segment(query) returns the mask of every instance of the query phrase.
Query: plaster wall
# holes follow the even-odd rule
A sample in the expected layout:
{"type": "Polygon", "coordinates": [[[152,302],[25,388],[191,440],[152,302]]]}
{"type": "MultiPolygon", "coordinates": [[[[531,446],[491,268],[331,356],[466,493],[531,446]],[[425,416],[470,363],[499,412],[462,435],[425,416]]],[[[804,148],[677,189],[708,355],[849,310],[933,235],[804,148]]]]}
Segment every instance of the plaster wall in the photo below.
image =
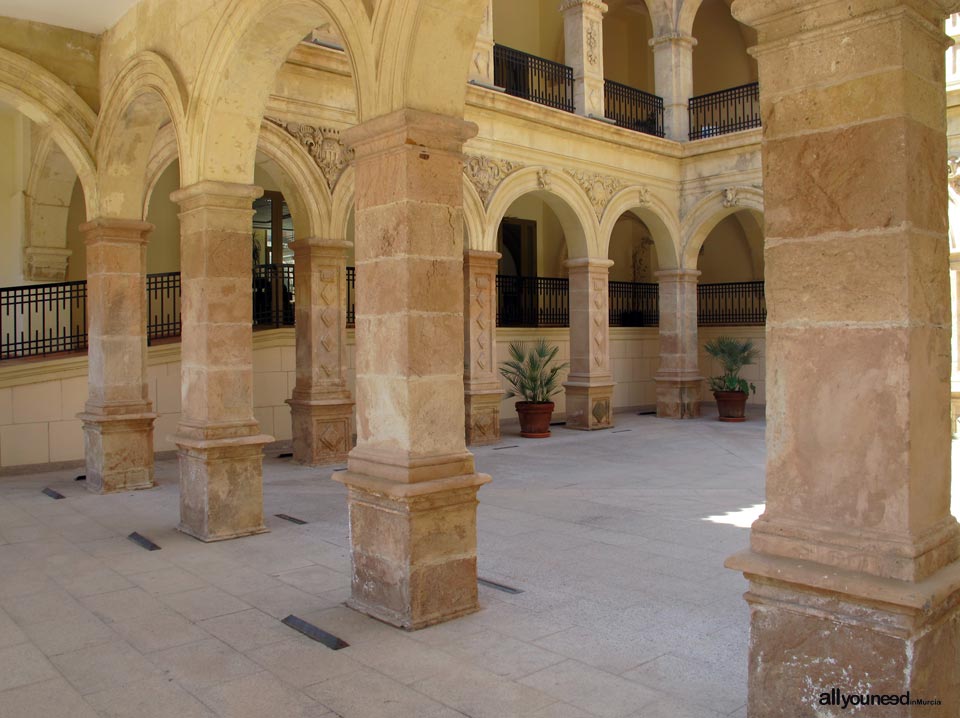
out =
{"type": "Polygon", "coordinates": [[[603,25],[604,55],[604,70],[605,78],[651,93],[655,93],[654,57],[648,41],[653,37],[652,25],[648,15],[637,10],[635,6],[629,6],[615,0],[608,3],[610,9],[605,16],[603,25]]]}
{"type": "Polygon", "coordinates": [[[693,92],[695,96],[717,91],[757,81],[758,73],[756,61],[747,53],[747,48],[755,44],[755,36],[752,31],[739,23],[732,17],[728,3],[723,0],[704,0],[697,14],[693,29],[693,36],[698,40],[693,55],[693,92]]]}
{"type": "Polygon", "coordinates": [[[700,283],[719,283],[763,280],[762,265],[763,246],[753,247],[738,219],[734,214],[722,220],[710,234],[702,247],[697,267],[702,273],[699,279],[700,283]]]}

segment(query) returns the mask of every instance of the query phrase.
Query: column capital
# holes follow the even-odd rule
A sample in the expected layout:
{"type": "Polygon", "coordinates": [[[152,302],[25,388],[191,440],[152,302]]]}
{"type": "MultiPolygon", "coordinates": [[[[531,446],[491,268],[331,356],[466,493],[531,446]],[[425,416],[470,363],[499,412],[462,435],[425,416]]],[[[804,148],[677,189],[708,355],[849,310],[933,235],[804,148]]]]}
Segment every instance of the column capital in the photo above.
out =
{"type": "Polygon", "coordinates": [[[576,258],[564,260],[564,266],[571,270],[607,270],[615,264],[613,260],[597,258],[576,258]]]}
{"type": "Polygon", "coordinates": [[[655,278],[660,282],[670,281],[683,282],[697,282],[702,273],[701,271],[689,269],[669,269],[658,271],[654,273],[655,278]]]}
{"type": "Polygon", "coordinates": [[[171,201],[180,205],[182,209],[191,209],[197,207],[215,206],[225,208],[240,208],[249,209],[252,201],[262,196],[265,190],[257,185],[210,180],[204,180],[175,191],[170,196],[171,201]]]}
{"type": "Polygon", "coordinates": [[[559,11],[565,13],[572,10],[579,9],[586,12],[593,10],[601,14],[606,13],[609,9],[608,5],[601,0],[562,0],[559,11]]]}
{"type": "Polygon", "coordinates": [[[464,251],[464,261],[470,261],[471,263],[478,264],[482,262],[497,262],[501,259],[502,255],[501,253],[495,251],[477,250],[469,249],[464,251]]]}
{"type": "Polygon", "coordinates": [[[353,243],[345,240],[327,239],[312,237],[294,240],[289,245],[294,252],[307,252],[319,254],[326,253],[332,254],[345,252],[354,245],[353,243]]]}
{"type": "Polygon", "coordinates": [[[676,32],[670,33],[652,38],[648,41],[649,46],[655,49],[661,46],[667,45],[676,46],[685,46],[692,50],[698,43],[697,39],[691,35],[676,32]]]}
{"type": "MultiPolygon", "coordinates": [[[[97,241],[105,239],[116,242],[146,243],[149,235],[156,227],[152,224],[138,220],[118,218],[106,218],[100,217],[80,225],[79,229],[81,233],[85,235],[85,242],[97,241]]],[[[60,250],[66,252],[69,257],[69,250],[60,250]]]]}
{"type": "Polygon", "coordinates": [[[459,153],[464,142],[476,136],[478,129],[477,124],[454,117],[407,108],[378,117],[348,129],[341,134],[341,139],[347,147],[353,150],[358,159],[374,156],[402,147],[459,153]]]}

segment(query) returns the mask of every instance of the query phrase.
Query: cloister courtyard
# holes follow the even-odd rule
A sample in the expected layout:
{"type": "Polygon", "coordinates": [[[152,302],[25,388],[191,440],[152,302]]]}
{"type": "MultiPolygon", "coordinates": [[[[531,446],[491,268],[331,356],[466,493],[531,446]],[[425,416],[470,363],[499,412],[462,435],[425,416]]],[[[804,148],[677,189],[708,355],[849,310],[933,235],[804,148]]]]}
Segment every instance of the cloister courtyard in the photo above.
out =
{"type": "Polygon", "coordinates": [[[681,423],[621,412],[613,430],[585,433],[555,427],[551,440],[522,440],[508,425],[499,444],[474,449],[478,469],[495,477],[479,494],[479,577],[519,592],[481,585],[479,613],[409,634],[344,607],[351,589],[346,489],[329,478],[338,467],[318,469],[296,465],[271,446],[263,467],[267,534],[207,545],[178,531],[178,471],[175,457],[157,461],[155,489],[102,496],[90,494],[76,477],[82,468],[0,477],[0,718],[309,716],[450,718],[579,717],[709,718],[746,716],[748,617],[742,574],[722,567],[726,557],[748,546],[748,527],[764,503],[764,419],[756,410],[745,424],[721,424],[712,416],[681,423]],[[300,634],[280,621],[295,615],[350,644],[337,652],[300,634]],[[126,537],[136,531],[161,547],[151,552],[126,537]],[[65,497],[59,501],[41,492],[47,487],[65,497]],[[307,522],[294,524],[277,513],[307,522]]]}

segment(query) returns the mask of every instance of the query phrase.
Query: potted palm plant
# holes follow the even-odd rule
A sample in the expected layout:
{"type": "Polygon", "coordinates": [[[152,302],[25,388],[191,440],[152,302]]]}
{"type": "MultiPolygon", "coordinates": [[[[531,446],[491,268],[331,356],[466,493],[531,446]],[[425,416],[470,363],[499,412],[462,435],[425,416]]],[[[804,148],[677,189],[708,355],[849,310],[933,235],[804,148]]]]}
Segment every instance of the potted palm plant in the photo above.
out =
{"type": "Polygon", "coordinates": [[[501,364],[500,373],[512,387],[506,393],[507,398],[518,397],[522,400],[516,403],[521,428],[521,436],[529,438],[546,438],[551,435],[550,422],[555,405],[551,398],[562,389],[560,373],[567,368],[568,363],[554,363],[560,347],[549,344],[543,337],[534,342],[512,342],[509,346],[510,359],[501,364]]]}
{"type": "Polygon", "coordinates": [[[719,361],[723,369],[723,374],[709,379],[711,389],[717,402],[720,421],[733,422],[742,422],[746,420],[745,407],[749,392],[755,392],[755,386],[740,377],[740,371],[745,366],[753,364],[759,352],[751,340],[739,340],[731,337],[721,336],[705,344],[705,351],[719,361]]]}

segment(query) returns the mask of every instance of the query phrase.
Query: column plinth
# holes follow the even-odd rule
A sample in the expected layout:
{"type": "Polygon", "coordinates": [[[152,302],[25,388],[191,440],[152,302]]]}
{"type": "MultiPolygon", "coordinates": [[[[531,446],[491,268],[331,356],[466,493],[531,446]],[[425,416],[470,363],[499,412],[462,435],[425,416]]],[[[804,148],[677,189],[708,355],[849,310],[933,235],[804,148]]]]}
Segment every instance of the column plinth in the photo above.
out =
{"type": "Polygon", "coordinates": [[[182,414],[174,440],[179,449],[180,481],[180,530],[205,542],[224,540],[266,531],[263,519],[262,478],[262,448],[274,438],[261,433],[253,412],[252,273],[250,254],[250,226],[253,200],[263,194],[259,187],[210,181],[204,181],[173,193],[170,198],[180,205],[181,240],[182,326],[182,414]]]}
{"type": "Polygon", "coordinates": [[[146,334],[146,241],[154,226],[141,221],[100,218],[79,227],[85,237],[87,260],[87,319],[88,323],[89,395],[84,412],[77,416],[83,421],[86,464],[87,488],[96,493],[108,493],[153,487],[153,424],[156,417],[148,398],[146,362],[147,351],[146,334]]]}
{"type": "Polygon", "coordinates": [[[482,445],[496,443],[500,438],[500,408],[504,393],[501,387],[497,367],[496,320],[497,306],[496,281],[499,253],[470,250],[464,253],[464,367],[465,421],[466,440],[468,445],[482,445]]]}
{"type": "Polygon", "coordinates": [[[659,310],[660,366],[655,378],[657,397],[657,416],[661,418],[682,419],[699,418],[703,379],[699,371],[698,331],[697,320],[697,282],[701,272],[694,270],[665,270],[655,273],[659,283],[659,310]]]}
{"type": "Polygon", "coordinates": [[[355,150],[357,298],[356,335],[357,375],[357,446],[349,453],[348,470],[333,477],[349,486],[353,579],[350,606],[410,631],[478,610],[476,573],[476,491],[490,478],[475,471],[473,456],[466,450],[464,428],[464,290],[461,144],[476,133],[476,126],[458,119],[405,109],[354,127],[344,133],[344,141],[355,150]]]}
{"type": "Polygon", "coordinates": [[[603,16],[609,7],[599,0],[564,0],[560,8],[564,18],[565,62],[573,69],[574,83],[574,101],[577,113],[588,117],[605,118],[603,52],[603,16]]]}

